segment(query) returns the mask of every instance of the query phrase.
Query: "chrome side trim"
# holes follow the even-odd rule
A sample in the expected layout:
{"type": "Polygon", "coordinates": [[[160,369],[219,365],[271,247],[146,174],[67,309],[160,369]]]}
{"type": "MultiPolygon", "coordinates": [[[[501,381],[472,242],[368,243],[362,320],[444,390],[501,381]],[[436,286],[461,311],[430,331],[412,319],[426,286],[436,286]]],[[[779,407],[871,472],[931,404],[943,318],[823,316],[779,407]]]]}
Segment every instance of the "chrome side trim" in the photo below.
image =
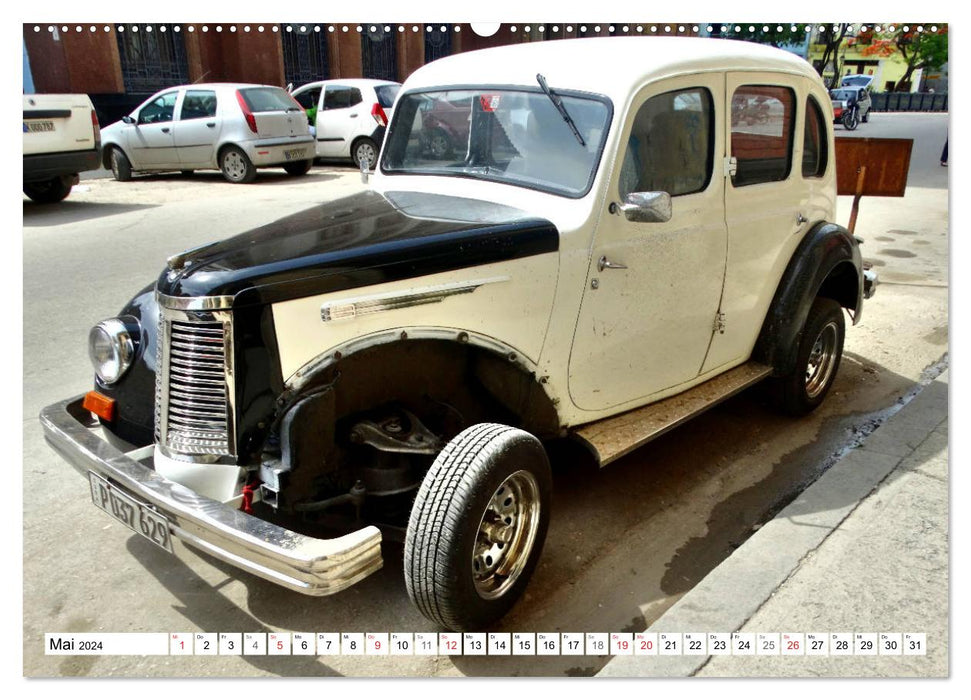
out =
{"type": "MultiPolygon", "coordinates": [[[[262,520],[227,505],[202,496],[189,489],[169,480],[137,461],[144,456],[144,449],[125,453],[111,445],[92,430],[97,424],[82,406],[83,397],[79,396],[46,407],[39,416],[48,442],[82,475],[92,472],[108,480],[132,498],[151,507],[170,522],[172,535],[195,547],[254,575],[298,592],[314,596],[329,595],[345,589],[381,568],[381,533],[376,527],[369,526],[335,539],[312,538],[262,520]]],[[[176,548],[175,555],[181,556],[180,548],[176,548]]]]}
{"type": "MultiPolygon", "coordinates": [[[[174,297],[156,292],[156,299],[159,307],[175,311],[201,311],[226,310],[232,307],[234,297],[230,296],[195,297],[174,297]]],[[[196,251],[187,251],[188,254],[196,251]]]]}
{"type": "Polygon", "coordinates": [[[484,285],[508,281],[509,277],[503,276],[486,279],[445,284],[422,288],[406,293],[395,292],[350,298],[324,304],[321,308],[321,318],[324,323],[328,322],[351,319],[361,316],[386,311],[442,302],[447,298],[452,296],[472,293],[484,285]]]}

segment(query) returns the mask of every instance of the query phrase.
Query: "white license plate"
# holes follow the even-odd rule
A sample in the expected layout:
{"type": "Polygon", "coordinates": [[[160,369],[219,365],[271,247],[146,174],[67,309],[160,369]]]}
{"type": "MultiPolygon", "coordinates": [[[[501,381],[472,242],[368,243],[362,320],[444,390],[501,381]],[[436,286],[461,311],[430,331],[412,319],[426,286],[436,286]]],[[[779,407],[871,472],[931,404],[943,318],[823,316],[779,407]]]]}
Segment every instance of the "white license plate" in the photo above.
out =
{"type": "Polygon", "coordinates": [[[284,155],[286,160],[293,160],[306,159],[306,149],[292,149],[290,150],[285,150],[284,155]]]}
{"type": "Polygon", "coordinates": [[[54,132],[54,123],[50,120],[36,120],[34,121],[28,121],[24,123],[28,132],[54,132]]]}
{"type": "Polygon", "coordinates": [[[99,508],[132,530],[169,552],[173,552],[169,524],[166,518],[136,501],[93,472],[89,472],[92,502],[99,508]]]}

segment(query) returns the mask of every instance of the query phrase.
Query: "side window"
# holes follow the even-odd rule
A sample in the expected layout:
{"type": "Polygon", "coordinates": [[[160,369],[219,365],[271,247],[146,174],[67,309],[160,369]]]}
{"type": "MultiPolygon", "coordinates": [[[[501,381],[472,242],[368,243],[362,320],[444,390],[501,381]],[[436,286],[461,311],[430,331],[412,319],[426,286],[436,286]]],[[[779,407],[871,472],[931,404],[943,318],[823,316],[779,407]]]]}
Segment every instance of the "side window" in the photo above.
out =
{"type": "Polygon", "coordinates": [[[214,117],[216,113],[216,93],[213,91],[199,90],[188,90],[184,97],[180,113],[180,119],[185,120],[203,118],[214,117]]]}
{"type": "Polygon", "coordinates": [[[321,91],[321,88],[313,88],[293,96],[296,101],[305,109],[311,109],[317,107],[321,91]]]}
{"type": "Polygon", "coordinates": [[[341,109],[352,106],[350,101],[352,88],[337,86],[327,86],[325,93],[325,97],[323,106],[324,110],[341,109]]]}
{"type": "Polygon", "coordinates": [[[172,120],[177,96],[177,90],[163,94],[141,109],[139,113],[138,124],[150,124],[154,123],[167,122],[172,120]]]}
{"type": "Polygon", "coordinates": [[[820,108],[814,98],[807,98],[805,126],[803,145],[802,174],[806,178],[821,177],[826,171],[828,158],[827,145],[828,147],[826,125],[820,108]]]}
{"type": "Polygon", "coordinates": [[[632,192],[663,191],[675,196],[699,192],[706,188],[711,178],[714,151],[713,104],[710,92],[702,87],[664,93],[648,99],[639,109],[634,119],[622,168],[619,193],[623,197],[632,192]]]}
{"type": "Polygon", "coordinates": [[[353,106],[358,104],[362,102],[363,100],[362,94],[360,90],[356,88],[350,88],[349,102],[348,106],[353,106]]]}
{"type": "Polygon", "coordinates": [[[777,86],[747,85],[738,87],[732,98],[731,109],[731,153],[737,162],[736,173],[731,180],[735,187],[785,180],[789,175],[791,168],[793,132],[795,116],[795,103],[794,92],[789,88],[777,86]]]}

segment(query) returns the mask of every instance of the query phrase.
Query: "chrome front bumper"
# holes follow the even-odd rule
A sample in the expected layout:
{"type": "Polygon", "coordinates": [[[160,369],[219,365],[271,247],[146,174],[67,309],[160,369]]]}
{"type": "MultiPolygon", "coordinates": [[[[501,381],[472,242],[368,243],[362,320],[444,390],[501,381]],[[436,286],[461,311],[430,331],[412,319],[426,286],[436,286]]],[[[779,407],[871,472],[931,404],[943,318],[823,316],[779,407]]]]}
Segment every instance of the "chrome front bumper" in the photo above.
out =
{"type": "Polygon", "coordinates": [[[168,520],[171,535],[194,547],[250,573],[295,591],[314,596],[329,595],[349,587],[382,567],[380,531],[372,525],[334,539],[316,539],[285,529],[203,496],[163,477],[137,460],[133,453],[124,453],[96,434],[97,420],[81,406],[83,395],[46,407],[40,416],[46,439],[82,476],[92,472],[101,476],[135,500],[152,508],[168,520]]]}

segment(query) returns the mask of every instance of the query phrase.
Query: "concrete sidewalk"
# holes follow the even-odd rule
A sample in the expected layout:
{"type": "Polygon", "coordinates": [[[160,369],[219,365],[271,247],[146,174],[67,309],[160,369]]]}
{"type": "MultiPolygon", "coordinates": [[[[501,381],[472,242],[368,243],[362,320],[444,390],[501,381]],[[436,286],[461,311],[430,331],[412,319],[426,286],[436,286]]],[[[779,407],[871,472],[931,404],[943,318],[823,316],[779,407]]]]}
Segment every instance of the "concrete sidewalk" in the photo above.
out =
{"type": "Polygon", "coordinates": [[[734,677],[947,677],[949,632],[948,373],[944,372],[869,436],[860,447],[850,450],[807,490],[756,533],[651,626],[647,632],[770,632],[775,633],[890,632],[926,634],[926,655],[868,656],[616,656],[597,675],[612,677],[675,676],[734,677]]]}

